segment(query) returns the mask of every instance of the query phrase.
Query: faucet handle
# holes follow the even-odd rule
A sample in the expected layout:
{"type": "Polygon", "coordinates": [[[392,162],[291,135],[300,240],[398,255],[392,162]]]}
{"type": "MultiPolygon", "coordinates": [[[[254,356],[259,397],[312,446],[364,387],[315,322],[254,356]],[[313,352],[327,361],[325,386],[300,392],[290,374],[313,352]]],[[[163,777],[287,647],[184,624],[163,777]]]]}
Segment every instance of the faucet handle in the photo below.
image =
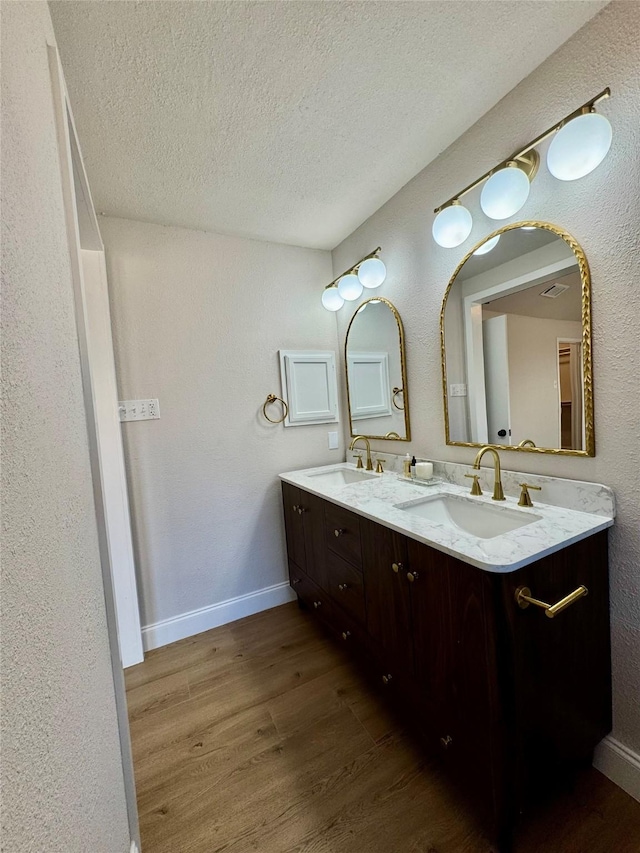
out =
{"type": "Polygon", "coordinates": [[[376,458],[376,473],[380,473],[378,474],[384,473],[383,462],[386,462],[386,459],[376,458]]]}
{"type": "Polygon", "coordinates": [[[533,503],[530,496],[529,491],[532,489],[540,491],[543,489],[539,486],[535,486],[525,483],[520,483],[521,492],[520,497],[518,503],[519,506],[529,507],[533,507],[533,503]]]}
{"type": "Polygon", "coordinates": [[[472,485],[470,494],[476,496],[481,496],[483,493],[479,481],[479,475],[475,474],[470,474],[466,473],[465,477],[473,479],[473,483],[472,485]]]}
{"type": "Polygon", "coordinates": [[[357,458],[356,468],[359,469],[363,469],[362,455],[363,454],[359,453],[358,454],[354,454],[357,458]]]}

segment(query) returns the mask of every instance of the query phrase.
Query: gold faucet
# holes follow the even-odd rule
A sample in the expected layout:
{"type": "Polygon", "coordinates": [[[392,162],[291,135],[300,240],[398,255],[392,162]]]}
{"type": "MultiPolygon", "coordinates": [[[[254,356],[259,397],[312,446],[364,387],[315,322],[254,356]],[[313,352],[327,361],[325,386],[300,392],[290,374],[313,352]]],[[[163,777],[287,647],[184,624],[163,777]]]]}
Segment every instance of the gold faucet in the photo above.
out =
{"type": "Polygon", "coordinates": [[[473,464],[473,469],[480,470],[480,463],[485,453],[489,452],[493,455],[494,461],[494,490],[492,498],[494,500],[501,501],[505,500],[501,478],[500,458],[495,447],[488,445],[481,448],[477,455],[473,464]]]}
{"type": "MultiPolygon", "coordinates": [[[[357,441],[361,440],[365,442],[367,457],[366,471],[373,471],[373,465],[372,461],[370,444],[369,440],[366,436],[360,435],[356,435],[351,441],[349,446],[349,450],[352,451],[357,441]]],[[[362,467],[361,459],[359,456],[359,462],[358,467],[362,467]]]]}
{"type": "Polygon", "coordinates": [[[526,438],[521,441],[517,446],[519,447],[523,447],[530,446],[535,448],[536,446],[533,440],[526,438]]]}

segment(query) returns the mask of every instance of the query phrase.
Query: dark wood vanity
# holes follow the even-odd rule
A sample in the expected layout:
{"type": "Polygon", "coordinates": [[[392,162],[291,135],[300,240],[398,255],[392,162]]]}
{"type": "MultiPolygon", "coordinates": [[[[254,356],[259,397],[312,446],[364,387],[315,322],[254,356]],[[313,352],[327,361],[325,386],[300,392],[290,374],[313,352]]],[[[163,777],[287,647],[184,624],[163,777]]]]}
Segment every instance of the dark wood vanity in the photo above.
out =
{"type": "Polygon", "coordinates": [[[599,532],[519,570],[503,574],[484,571],[289,484],[282,483],[290,579],[301,605],[311,610],[372,677],[431,753],[438,755],[454,781],[466,794],[502,851],[507,850],[518,815],[552,791],[578,767],[591,762],[594,746],[611,730],[611,689],[607,549],[607,531],[599,532]],[[582,584],[589,593],[552,619],[535,605],[522,610],[515,598],[517,588],[529,587],[533,596],[549,602],[557,601],[582,584]]]}

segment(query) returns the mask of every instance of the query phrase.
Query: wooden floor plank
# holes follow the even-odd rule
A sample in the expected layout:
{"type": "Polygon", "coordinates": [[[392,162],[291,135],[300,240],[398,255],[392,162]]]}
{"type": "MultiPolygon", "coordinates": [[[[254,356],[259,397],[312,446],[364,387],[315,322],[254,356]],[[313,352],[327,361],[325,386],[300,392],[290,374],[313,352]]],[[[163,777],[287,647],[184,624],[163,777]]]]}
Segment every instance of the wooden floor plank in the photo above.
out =
{"type": "MultiPolygon", "coordinates": [[[[330,642],[312,619],[293,604],[269,611],[151,652],[143,663],[126,672],[143,853],[488,853],[492,848],[461,800],[387,710],[375,689],[361,676],[340,647],[330,642]]],[[[640,805],[593,769],[582,775],[574,788],[531,816],[520,832],[514,853],[640,853],[640,805]]]]}

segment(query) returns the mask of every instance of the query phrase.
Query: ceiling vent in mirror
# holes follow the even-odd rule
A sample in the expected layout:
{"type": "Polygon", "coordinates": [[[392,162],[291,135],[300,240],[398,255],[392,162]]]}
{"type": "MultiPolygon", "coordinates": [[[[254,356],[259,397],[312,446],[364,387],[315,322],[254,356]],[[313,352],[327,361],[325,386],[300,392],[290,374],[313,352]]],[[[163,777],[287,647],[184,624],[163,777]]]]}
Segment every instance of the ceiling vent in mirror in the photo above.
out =
{"type": "Polygon", "coordinates": [[[570,288],[570,285],[567,285],[558,283],[554,283],[539,294],[540,296],[550,298],[556,298],[570,288]]]}

